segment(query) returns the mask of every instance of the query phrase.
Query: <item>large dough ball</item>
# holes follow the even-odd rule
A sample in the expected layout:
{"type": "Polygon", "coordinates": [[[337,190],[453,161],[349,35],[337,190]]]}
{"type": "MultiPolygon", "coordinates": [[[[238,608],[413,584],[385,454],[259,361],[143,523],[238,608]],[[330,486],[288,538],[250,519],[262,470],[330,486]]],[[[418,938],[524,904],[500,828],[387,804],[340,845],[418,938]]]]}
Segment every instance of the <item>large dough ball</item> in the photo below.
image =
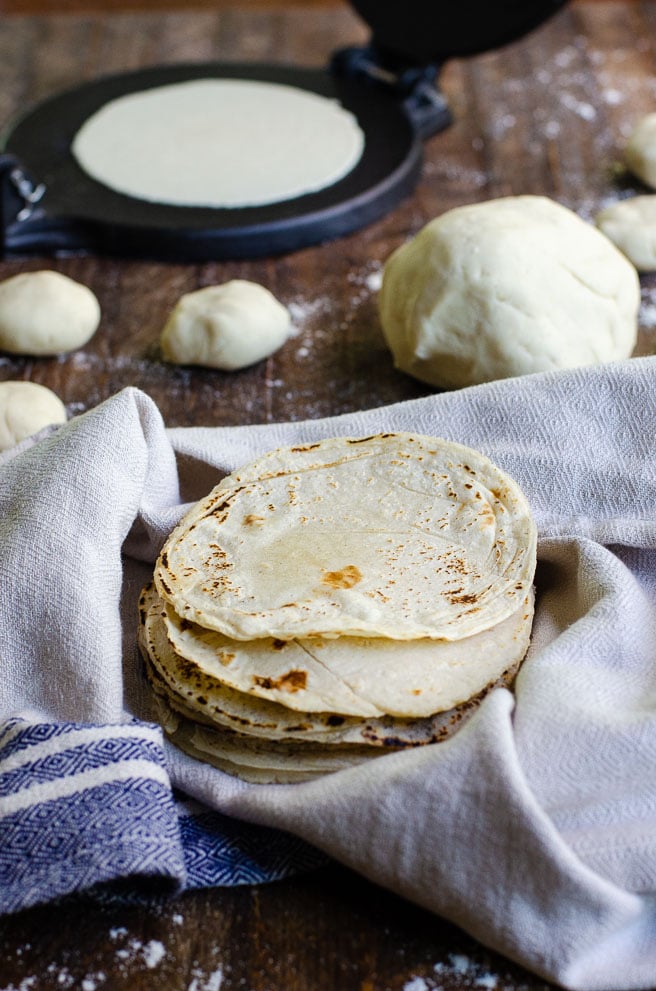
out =
{"type": "Polygon", "coordinates": [[[221,285],[207,287],[182,296],[171,313],[161,335],[161,344],[164,357],[169,362],[200,365],[230,371],[248,366],[270,355],[284,343],[291,331],[291,322],[288,310],[264,286],[244,280],[233,280],[221,285]]]}
{"type": "Polygon", "coordinates": [[[97,299],[89,288],[58,272],[44,270],[19,274],[0,282],[0,349],[11,353],[44,356],[68,352],[83,346],[96,331],[100,320],[100,307],[97,299]]]}
{"type": "Polygon", "coordinates": [[[382,328],[398,368],[421,380],[445,389],[525,374],[629,357],[636,343],[640,288],[636,270],[605,236],[564,207],[542,197],[520,195],[452,209],[427,225],[415,238],[395,251],[385,265],[379,302],[382,328]]]}
{"type": "Polygon", "coordinates": [[[44,386],[28,381],[5,381],[0,384],[0,451],[5,451],[48,425],[65,423],[67,418],[64,405],[56,394],[44,386]]]}
{"type": "Polygon", "coordinates": [[[640,272],[656,271],[656,195],[644,195],[616,202],[603,210],[596,216],[595,221],[600,230],[620,249],[640,272]]]}
{"type": "Polygon", "coordinates": [[[638,120],[633,128],[626,146],[624,156],[626,164],[632,173],[652,188],[656,188],[656,113],[650,113],[638,120]]]}

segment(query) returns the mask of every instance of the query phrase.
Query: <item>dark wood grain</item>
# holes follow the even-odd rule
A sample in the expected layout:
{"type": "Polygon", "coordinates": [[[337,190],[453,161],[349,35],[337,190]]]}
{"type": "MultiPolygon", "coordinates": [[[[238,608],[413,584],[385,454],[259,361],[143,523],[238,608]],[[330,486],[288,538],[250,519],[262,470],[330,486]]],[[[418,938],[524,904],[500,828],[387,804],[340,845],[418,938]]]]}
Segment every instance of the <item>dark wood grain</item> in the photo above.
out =
{"type": "Polygon", "coordinates": [[[489,951],[457,929],[336,865],[274,885],[189,893],[174,900],[154,900],[146,907],[80,898],[26,912],[0,924],[1,987],[6,991],[23,988],[36,991],[72,988],[89,991],[324,991],[459,991],[463,989],[545,991],[551,986],[528,975],[522,968],[489,951]]]}
{"type": "MultiPolygon", "coordinates": [[[[284,5],[278,0],[247,0],[241,3],[237,0],[0,0],[0,14],[50,14],[129,11],[143,11],[190,10],[207,9],[215,11],[220,8],[233,7],[251,10],[266,8],[279,8],[284,5]]],[[[348,0],[285,0],[284,7],[305,7],[334,6],[338,3],[346,3],[348,0]]]]}
{"type": "MultiPolygon", "coordinates": [[[[81,352],[57,359],[0,358],[0,379],[27,378],[50,386],[77,414],[130,384],[152,395],[169,426],[252,423],[330,415],[425,395],[431,390],[395,370],[382,338],[376,310],[376,289],[383,263],[393,249],[433,217],[451,207],[506,194],[547,193],[588,217],[620,190],[639,192],[618,166],[630,123],[654,107],[656,1],[578,0],[533,35],[499,52],[447,64],[441,80],[456,117],[452,128],[426,142],[424,172],[416,193],[384,219],[345,239],[278,258],[197,265],[162,264],[93,257],[36,258],[0,263],[0,277],[44,267],[57,269],[94,288],[104,312],[99,332],[81,352]],[[182,293],[236,276],[267,285],[292,311],[297,333],[275,356],[236,374],[168,367],[160,359],[158,339],[168,312],[182,293]]],[[[538,991],[546,986],[523,970],[489,953],[453,927],[336,867],[272,886],[190,893],[175,901],[132,906],[73,899],[0,921],[0,989],[29,991],[155,989],[178,991],[428,991],[483,987],[538,991]]],[[[173,61],[234,58],[325,65],[335,48],[365,40],[367,31],[345,4],[304,9],[297,6],[220,6],[153,13],[87,13],[74,16],[6,17],[0,22],[0,126],[45,96],[102,73],[173,61]]],[[[656,279],[644,277],[639,354],[656,353],[656,279]]]]}

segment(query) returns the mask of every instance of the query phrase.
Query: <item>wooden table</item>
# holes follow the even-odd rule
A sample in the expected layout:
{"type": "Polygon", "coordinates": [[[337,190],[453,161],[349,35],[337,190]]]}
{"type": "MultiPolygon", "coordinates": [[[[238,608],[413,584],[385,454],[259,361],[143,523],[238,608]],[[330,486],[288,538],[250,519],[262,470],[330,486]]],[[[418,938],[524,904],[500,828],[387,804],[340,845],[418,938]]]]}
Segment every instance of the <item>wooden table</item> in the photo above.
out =
{"type": "MultiPolygon", "coordinates": [[[[437,214],[460,204],[509,194],[545,193],[588,217],[621,191],[642,191],[620,170],[621,149],[632,121],[654,108],[656,0],[578,0],[531,36],[499,52],[447,64],[440,80],[456,117],[452,128],[426,142],[424,173],[415,194],[384,219],[340,241],[277,258],[188,265],[89,257],[30,258],[0,263],[0,278],[42,267],[55,268],[89,285],[100,299],[103,316],[99,332],[80,352],[57,359],[0,358],[0,379],[27,378],[55,389],[73,414],[91,408],[128,384],[141,388],[157,402],[168,426],[252,423],[325,416],[429,394],[429,388],[395,371],[381,335],[375,301],[382,266],[392,249],[437,214]],[[168,311],[182,293],[236,276],[268,286],[292,311],[296,334],[276,355],[252,368],[233,374],[168,366],[161,362],[157,339],[168,311]]],[[[187,894],[175,901],[130,908],[80,899],[29,911],[0,922],[0,989],[34,991],[163,988],[184,991],[424,991],[478,987],[534,990],[546,986],[522,969],[490,953],[455,928],[336,866],[275,885],[187,894]]],[[[337,47],[365,41],[368,32],[347,6],[320,3],[310,11],[299,6],[201,9],[30,16],[6,15],[0,21],[0,125],[39,100],[96,75],[160,63],[228,58],[324,65],[337,47]]],[[[656,353],[656,277],[644,277],[639,354],[656,353]]]]}

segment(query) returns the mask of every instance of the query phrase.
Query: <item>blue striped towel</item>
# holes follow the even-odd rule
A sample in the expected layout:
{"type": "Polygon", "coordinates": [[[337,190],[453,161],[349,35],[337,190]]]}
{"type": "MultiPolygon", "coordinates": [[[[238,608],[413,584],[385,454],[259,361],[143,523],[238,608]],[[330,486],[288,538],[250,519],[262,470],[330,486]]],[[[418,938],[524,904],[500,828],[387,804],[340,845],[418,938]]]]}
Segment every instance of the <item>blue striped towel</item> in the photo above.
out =
{"type": "Polygon", "coordinates": [[[116,726],[33,722],[16,717],[0,726],[0,912],[13,912],[56,897],[91,888],[101,883],[129,879],[164,891],[268,882],[317,865],[323,857],[303,842],[282,832],[237,822],[173,792],[166,769],[160,727],[136,721],[116,726]]]}

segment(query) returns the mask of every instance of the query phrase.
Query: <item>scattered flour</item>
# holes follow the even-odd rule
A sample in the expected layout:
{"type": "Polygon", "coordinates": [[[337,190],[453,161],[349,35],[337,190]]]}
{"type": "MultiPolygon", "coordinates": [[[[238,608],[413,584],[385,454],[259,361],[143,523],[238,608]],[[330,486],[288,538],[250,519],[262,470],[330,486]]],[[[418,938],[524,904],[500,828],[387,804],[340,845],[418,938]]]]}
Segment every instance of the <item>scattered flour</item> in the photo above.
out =
{"type": "Polygon", "coordinates": [[[57,983],[59,987],[65,989],[74,987],[75,983],[75,979],[66,966],[61,967],[53,962],[47,967],[46,972],[51,975],[56,977],[57,983]]]}
{"type": "Polygon", "coordinates": [[[86,974],[79,983],[77,979],[68,968],[52,961],[45,969],[45,972],[40,975],[31,975],[24,978],[17,984],[12,983],[0,986],[0,991],[38,991],[43,986],[40,978],[46,976],[48,980],[48,987],[53,987],[53,979],[57,988],[66,989],[79,989],[79,991],[97,991],[106,979],[106,975],[102,971],[86,974]]]}
{"type": "Polygon", "coordinates": [[[555,120],[550,120],[545,123],[543,130],[544,135],[547,139],[552,140],[558,137],[561,131],[561,123],[555,120]]]}
{"type": "MultiPolygon", "coordinates": [[[[150,940],[144,943],[140,939],[132,937],[115,951],[116,958],[127,965],[137,963],[145,965],[149,969],[153,969],[159,965],[166,956],[166,948],[160,940],[150,940]]],[[[114,927],[109,930],[109,936],[112,941],[125,941],[129,931],[124,927],[114,927]]],[[[91,987],[83,991],[95,991],[91,987]]]]}
{"type": "Polygon", "coordinates": [[[510,113],[505,113],[493,120],[491,131],[491,135],[494,140],[500,140],[506,132],[513,129],[517,122],[517,119],[515,115],[510,113]]]}
{"type": "MultiPolygon", "coordinates": [[[[455,184],[467,189],[484,189],[490,181],[490,173],[484,169],[467,166],[458,161],[451,161],[444,158],[437,161],[426,161],[423,167],[424,175],[433,178],[437,181],[455,184]]],[[[481,151],[484,147],[485,143],[480,136],[474,136],[471,141],[472,148],[477,151],[481,151]]]]}
{"type": "Polygon", "coordinates": [[[403,991],[444,991],[444,983],[451,984],[450,979],[457,978],[460,986],[464,984],[473,989],[485,989],[485,991],[493,991],[499,986],[499,978],[480,963],[463,954],[449,954],[447,960],[437,962],[433,967],[433,973],[436,977],[412,975],[403,985],[403,991]]]}
{"type": "MultiPolygon", "coordinates": [[[[22,979],[19,983],[2,984],[0,974],[0,991],[40,991],[42,985],[41,978],[48,977],[48,988],[69,989],[76,991],[106,991],[108,976],[101,970],[86,973],[81,979],[71,972],[67,966],[52,961],[40,975],[31,975],[22,979]]],[[[166,957],[166,947],[160,940],[152,939],[145,942],[129,936],[128,928],[117,926],[109,929],[109,939],[119,944],[114,951],[115,959],[120,962],[120,972],[127,974],[129,969],[132,973],[156,969],[166,957]]],[[[221,991],[224,981],[225,967],[215,964],[209,972],[196,963],[191,972],[191,981],[187,987],[187,991],[221,991]]],[[[184,924],[184,917],[176,913],[171,920],[174,925],[184,924]]],[[[418,986],[412,991],[429,991],[418,986]]]]}
{"type": "Polygon", "coordinates": [[[329,313],[332,305],[330,299],[323,297],[318,297],[312,300],[302,299],[297,299],[287,303],[286,305],[291,317],[295,332],[298,333],[303,329],[304,325],[319,315],[329,313]]]}
{"type": "Polygon", "coordinates": [[[219,991],[223,982],[223,970],[218,968],[208,975],[204,975],[198,968],[193,973],[193,978],[186,991],[219,991]]]}
{"type": "Polygon", "coordinates": [[[609,88],[602,93],[604,101],[611,106],[618,105],[625,101],[625,94],[614,88],[609,88]]]}
{"type": "Polygon", "coordinates": [[[382,266],[367,275],[365,279],[365,285],[370,292],[377,292],[381,288],[382,282],[382,266]]]}
{"type": "Polygon", "coordinates": [[[454,973],[461,975],[466,974],[469,970],[472,964],[469,958],[463,955],[451,955],[449,957],[454,973]]]}
{"type": "Polygon", "coordinates": [[[351,300],[353,306],[366,300],[374,293],[378,292],[382,283],[382,274],[383,268],[382,264],[373,261],[363,272],[355,271],[350,272],[347,278],[348,283],[355,287],[355,292],[351,300]]]}
{"type": "Polygon", "coordinates": [[[651,289],[644,287],[642,291],[641,305],[639,315],[639,324],[644,328],[651,329],[656,328],[656,288],[651,289]]]}
{"type": "Polygon", "coordinates": [[[554,64],[560,69],[568,68],[577,57],[578,55],[576,48],[570,46],[557,53],[554,57],[554,64]]]}
{"type": "MultiPolygon", "coordinates": [[[[534,69],[533,77],[545,91],[545,99],[532,112],[533,132],[544,140],[554,140],[563,133],[567,113],[573,114],[585,122],[596,123],[599,116],[591,95],[592,87],[598,93],[597,99],[612,108],[638,100],[648,99],[650,85],[656,92],[656,78],[651,81],[632,73],[626,65],[619,66],[616,52],[592,48],[587,37],[577,36],[572,43],[548,57],[534,69]]],[[[499,84],[495,104],[495,112],[489,124],[489,137],[498,139],[515,125],[513,110],[517,103],[515,93],[520,92],[525,83],[524,79],[506,75],[499,84]]],[[[600,162],[618,139],[618,129],[624,125],[617,121],[612,128],[601,128],[592,136],[600,153],[597,157],[600,162]]],[[[542,151],[539,142],[534,142],[530,154],[540,155],[542,151]]],[[[631,119],[625,126],[631,127],[631,119]]]]}
{"type": "Polygon", "coordinates": [[[474,979],[474,986],[482,988],[493,989],[497,987],[497,979],[495,975],[491,974],[485,974],[474,979]]]}
{"type": "MultiPolygon", "coordinates": [[[[295,352],[296,359],[301,360],[306,359],[312,355],[313,346],[334,329],[335,305],[331,297],[323,296],[311,300],[298,298],[286,303],[294,328],[294,336],[298,338],[298,345],[295,352]]],[[[368,264],[364,271],[351,271],[346,277],[349,285],[355,288],[350,302],[352,310],[379,291],[382,281],[382,263],[374,261],[368,264]]],[[[278,380],[268,380],[265,384],[270,388],[280,387],[283,383],[278,380]]],[[[337,329],[344,330],[347,325],[343,322],[337,329]]]]}
{"type": "Polygon", "coordinates": [[[97,991],[100,986],[106,979],[106,975],[101,971],[94,974],[88,974],[83,978],[80,986],[82,991],[97,991]]]}
{"type": "Polygon", "coordinates": [[[561,101],[564,107],[576,114],[583,119],[587,121],[591,121],[595,119],[597,115],[594,107],[590,103],[578,99],[568,92],[564,92],[561,96],[561,101]]]}
{"type": "Polygon", "coordinates": [[[423,977],[414,977],[403,985],[403,991],[430,991],[431,986],[423,977]]]}
{"type": "Polygon", "coordinates": [[[151,940],[142,947],[143,961],[149,969],[154,968],[159,965],[166,955],[166,951],[164,945],[159,941],[151,940]]]}
{"type": "Polygon", "coordinates": [[[652,304],[642,306],[640,312],[640,324],[644,327],[651,329],[656,327],[656,304],[652,303],[652,304]]]}

